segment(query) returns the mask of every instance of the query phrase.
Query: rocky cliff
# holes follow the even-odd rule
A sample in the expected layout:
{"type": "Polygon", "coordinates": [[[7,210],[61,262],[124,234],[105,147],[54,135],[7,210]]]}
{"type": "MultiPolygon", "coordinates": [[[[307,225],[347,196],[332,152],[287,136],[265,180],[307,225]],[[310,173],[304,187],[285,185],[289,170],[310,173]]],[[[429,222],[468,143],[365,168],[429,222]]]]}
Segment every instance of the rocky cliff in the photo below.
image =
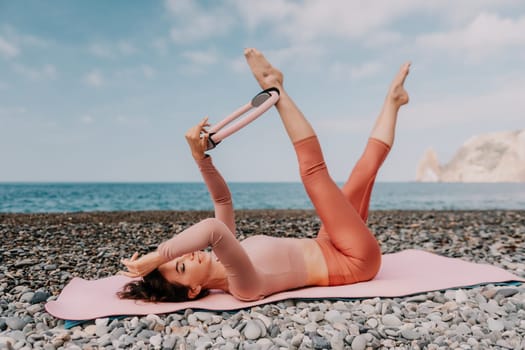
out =
{"type": "Polygon", "coordinates": [[[475,136],[465,142],[456,153],[450,162],[441,165],[434,150],[430,149],[426,151],[417,168],[416,181],[427,182],[525,182],[525,129],[520,131],[504,132],[493,133],[475,136]]]}

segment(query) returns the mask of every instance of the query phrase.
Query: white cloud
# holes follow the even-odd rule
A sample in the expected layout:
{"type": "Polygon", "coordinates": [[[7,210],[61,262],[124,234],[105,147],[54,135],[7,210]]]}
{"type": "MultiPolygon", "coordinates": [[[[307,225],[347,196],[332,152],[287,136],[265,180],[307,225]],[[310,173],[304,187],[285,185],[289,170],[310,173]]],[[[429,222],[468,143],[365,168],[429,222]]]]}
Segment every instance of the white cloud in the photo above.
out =
{"type": "Polygon", "coordinates": [[[264,53],[271,63],[277,67],[280,67],[292,63],[296,66],[306,69],[314,69],[315,65],[311,62],[315,62],[325,55],[325,50],[320,46],[312,44],[299,44],[293,45],[284,48],[273,50],[269,50],[264,53]],[[302,59],[298,61],[298,56],[302,59]]]}
{"type": "Polygon", "coordinates": [[[195,1],[189,0],[166,0],[166,6],[171,13],[175,18],[177,24],[171,29],[170,34],[171,39],[177,43],[193,42],[223,35],[229,31],[233,24],[232,16],[228,9],[221,7],[215,7],[207,12],[204,8],[200,7],[195,1]]]}
{"type": "MultiPolygon", "coordinates": [[[[231,11],[237,12],[240,19],[248,29],[264,28],[268,32],[273,33],[280,38],[284,37],[296,44],[302,42],[312,42],[324,38],[344,39],[362,41],[363,45],[370,47],[376,47],[400,42],[401,34],[394,31],[391,27],[398,21],[419,15],[432,16],[437,22],[460,24],[470,21],[481,13],[489,11],[512,10],[522,5],[522,1],[518,0],[464,0],[460,1],[452,0],[400,0],[396,1],[386,0],[367,1],[353,0],[312,0],[297,2],[281,0],[268,1],[248,0],[230,0],[231,11]]],[[[173,0],[174,4],[179,1],[173,0]]]]}
{"type": "Polygon", "coordinates": [[[7,58],[13,58],[19,56],[22,52],[24,48],[38,48],[47,47],[49,43],[45,40],[35,36],[31,35],[21,34],[17,32],[14,28],[8,25],[3,25],[0,29],[0,56],[7,58]]]}
{"type": "Polygon", "coordinates": [[[156,70],[150,66],[145,64],[140,67],[140,68],[145,78],[151,79],[154,78],[156,74],[156,70]]]}
{"type": "Polygon", "coordinates": [[[188,51],[181,53],[181,56],[189,60],[192,64],[200,66],[205,65],[210,65],[216,63],[218,60],[218,56],[216,52],[212,50],[205,51],[188,51]]]}
{"type": "Polygon", "coordinates": [[[57,71],[54,65],[47,64],[40,68],[33,68],[17,63],[13,65],[14,71],[21,75],[25,76],[25,77],[33,80],[50,79],[55,79],[57,76],[57,71]]]}
{"type": "Polygon", "coordinates": [[[88,47],[88,51],[93,55],[100,58],[111,59],[116,58],[120,56],[129,56],[139,52],[135,45],[128,41],[118,41],[120,42],[110,43],[107,42],[103,43],[99,42],[97,43],[93,43],[88,47]]]}
{"type": "Polygon", "coordinates": [[[102,58],[113,58],[113,52],[109,47],[109,46],[98,43],[95,43],[90,45],[88,49],[90,53],[94,55],[95,56],[102,58]]]}
{"type": "Polygon", "coordinates": [[[92,115],[87,114],[85,115],[83,115],[80,119],[81,123],[88,125],[92,124],[96,121],[95,120],[92,115]]]}
{"type": "Polygon", "coordinates": [[[8,58],[12,58],[17,56],[18,55],[20,51],[18,47],[14,44],[10,42],[6,39],[1,36],[0,37],[0,55],[5,57],[8,58]]]}
{"type": "Polygon", "coordinates": [[[386,46],[397,45],[401,43],[403,38],[401,34],[397,32],[391,31],[380,31],[375,33],[371,33],[366,39],[364,43],[364,47],[377,48],[383,48],[386,46]]]}
{"type": "Polygon", "coordinates": [[[321,131],[325,131],[331,133],[343,134],[354,133],[366,133],[370,131],[373,125],[373,119],[367,118],[364,119],[356,117],[350,116],[342,116],[344,117],[329,119],[325,119],[319,120],[315,122],[315,128],[321,131]]]}
{"type": "Polygon", "coordinates": [[[232,0],[231,2],[238,12],[242,19],[251,30],[261,25],[268,23],[272,23],[284,21],[291,15],[297,11],[300,11],[300,5],[286,0],[261,1],[255,0],[232,0]]]}
{"type": "Polygon", "coordinates": [[[366,62],[358,66],[352,65],[345,63],[337,62],[332,65],[330,69],[332,73],[336,76],[345,78],[349,76],[353,79],[361,79],[376,75],[383,70],[384,66],[381,62],[366,62]]]}
{"type": "Polygon", "coordinates": [[[117,43],[117,48],[120,54],[121,53],[123,55],[130,55],[134,54],[138,52],[138,50],[133,44],[128,41],[121,41],[117,43]]]}
{"type": "Polygon", "coordinates": [[[383,27],[400,17],[404,16],[415,8],[419,8],[417,0],[396,1],[380,0],[372,2],[340,0],[332,0],[328,3],[322,0],[315,0],[305,1],[301,3],[280,1],[261,2],[254,0],[235,0],[234,3],[241,18],[249,28],[261,26],[267,26],[268,30],[285,36],[292,42],[309,42],[325,37],[357,39],[375,31],[383,32],[383,27]]]}
{"type": "Polygon", "coordinates": [[[89,85],[95,87],[99,87],[103,85],[104,85],[105,81],[104,76],[97,70],[93,70],[87,74],[84,78],[84,82],[89,85]]]}
{"type": "Polygon", "coordinates": [[[232,70],[237,73],[245,73],[249,71],[249,68],[244,57],[237,57],[233,59],[229,63],[232,70]]]}
{"type": "Polygon", "coordinates": [[[480,123],[509,124],[523,125],[525,106],[525,76],[513,80],[509,79],[502,84],[488,84],[492,89],[488,92],[472,96],[464,95],[453,95],[437,96],[425,100],[414,101],[407,106],[404,119],[408,128],[417,130],[424,129],[431,129],[437,127],[459,127],[463,125],[476,125],[480,123]]]}
{"type": "Polygon", "coordinates": [[[27,108],[22,106],[10,107],[4,107],[0,106],[0,117],[13,117],[25,114],[27,113],[27,108]]]}
{"type": "Polygon", "coordinates": [[[418,37],[416,41],[417,45],[424,49],[434,49],[452,52],[457,52],[461,54],[467,53],[471,57],[484,56],[500,52],[502,49],[510,47],[525,47],[525,15],[515,20],[508,18],[503,18],[495,14],[481,13],[471,22],[464,28],[447,32],[441,32],[422,35],[418,37]]]}
{"type": "Polygon", "coordinates": [[[164,55],[167,53],[168,49],[168,44],[166,40],[162,38],[157,38],[152,41],[151,46],[156,49],[156,50],[160,55],[164,55]]]}

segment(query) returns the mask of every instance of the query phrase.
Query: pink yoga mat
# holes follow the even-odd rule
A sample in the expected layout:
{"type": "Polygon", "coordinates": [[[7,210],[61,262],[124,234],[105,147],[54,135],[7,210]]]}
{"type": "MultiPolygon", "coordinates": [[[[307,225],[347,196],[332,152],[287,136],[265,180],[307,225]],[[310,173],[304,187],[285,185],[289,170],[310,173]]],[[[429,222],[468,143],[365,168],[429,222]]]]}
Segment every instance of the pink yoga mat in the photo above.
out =
{"type": "Polygon", "coordinates": [[[396,297],[443,289],[472,286],[478,284],[514,281],[525,282],[525,279],[492,265],[473,263],[454,258],[449,258],[418,250],[407,250],[397,253],[383,255],[382,266],[377,276],[371,281],[348,285],[327,287],[311,287],[278,293],[261,300],[250,302],[243,302],[222,291],[213,291],[209,296],[196,301],[176,303],[151,303],[129,300],[120,300],[115,294],[130,278],[122,276],[114,276],[96,280],[86,280],[76,277],[64,288],[57,300],[48,302],[45,307],[50,314],[58,318],[72,320],[83,320],[116,315],[139,315],[168,313],[190,308],[212,310],[235,310],[286,299],[360,298],[385,297],[396,297]]]}

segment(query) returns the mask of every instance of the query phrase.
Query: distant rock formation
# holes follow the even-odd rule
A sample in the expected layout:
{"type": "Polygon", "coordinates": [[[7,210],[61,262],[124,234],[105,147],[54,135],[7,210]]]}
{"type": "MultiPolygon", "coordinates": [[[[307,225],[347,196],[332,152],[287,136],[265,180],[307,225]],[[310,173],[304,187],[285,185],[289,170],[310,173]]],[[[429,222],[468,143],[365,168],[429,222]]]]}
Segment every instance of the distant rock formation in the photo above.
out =
{"type": "Polygon", "coordinates": [[[419,163],[417,168],[416,181],[425,182],[525,182],[525,129],[520,131],[491,133],[472,137],[463,144],[449,163],[443,165],[439,164],[436,153],[433,149],[428,149],[419,163]]]}

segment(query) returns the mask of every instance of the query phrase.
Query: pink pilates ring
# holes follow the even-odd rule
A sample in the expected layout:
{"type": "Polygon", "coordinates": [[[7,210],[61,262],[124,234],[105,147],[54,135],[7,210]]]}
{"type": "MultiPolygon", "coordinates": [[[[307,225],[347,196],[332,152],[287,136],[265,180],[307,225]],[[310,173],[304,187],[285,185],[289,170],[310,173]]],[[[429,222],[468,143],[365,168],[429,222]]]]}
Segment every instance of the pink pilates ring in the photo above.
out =
{"type": "Polygon", "coordinates": [[[236,110],[220,122],[214,125],[208,130],[209,134],[207,151],[214,148],[224,139],[249,124],[264,113],[276,103],[279,99],[280,91],[276,88],[272,87],[257,94],[250,102],[236,110]],[[227,127],[227,125],[253,108],[255,108],[252,112],[238,122],[227,127]]]}

